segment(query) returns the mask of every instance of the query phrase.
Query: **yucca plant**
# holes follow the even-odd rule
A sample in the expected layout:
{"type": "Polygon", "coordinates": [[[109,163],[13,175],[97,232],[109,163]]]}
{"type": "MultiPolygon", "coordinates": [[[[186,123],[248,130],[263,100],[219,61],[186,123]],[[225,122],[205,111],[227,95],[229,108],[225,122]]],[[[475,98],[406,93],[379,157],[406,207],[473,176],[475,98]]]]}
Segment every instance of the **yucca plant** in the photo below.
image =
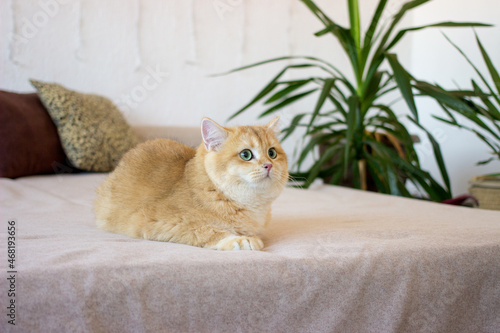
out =
{"type": "Polygon", "coordinates": [[[379,1],[367,30],[361,32],[358,0],[347,0],[350,26],[347,28],[339,25],[329,17],[311,0],[301,0],[325,27],[316,36],[332,35],[340,43],[350,62],[354,79],[350,80],[339,68],[324,60],[310,56],[290,56],[272,59],[232,70],[229,73],[277,61],[291,61],[249,103],[232,115],[230,120],[260,102],[266,107],[258,116],[262,117],[274,113],[293,103],[315,94],[317,98],[314,108],[308,112],[297,114],[284,131],[285,140],[300,127],[305,129],[304,141],[296,158],[296,172],[291,173],[297,179],[305,179],[303,186],[307,187],[316,178],[328,179],[331,184],[340,184],[347,175],[352,176],[352,187],[367,189],[367,178],[371,178],[378,192],[413,197],[405,185],[406,180],[413,183],[425,193],[430,200],[440,201],[451,197],[450,183],[438,143],[420,123],[409,80],[408,74],[391,51],[407,32],[433,27],[483,26],[485,24],[444,22],[396,31],[396,26],[408,12],[424,4],[430,0],[413,0],[406,2],[388,22],[381,23],[381,18],[388,0],[379,1]],[[383,103],[381,99],[389,93],[398,91],[407,102],[410,110],[409,119],[424,131],[432,143],[434,153],[444,184],[440,184],[429,173],[421,168],[412,137],[393,110],[392,105],[383,103]],[[284,75],[291,70],[317,69],[323,74],[298,79],[286,80],[284,75]],[[303,164],[309,154],[313,154],[314,164],[304,172],[303,164]],[[379,139],[381,133],[397,144],[392,146],[383,144],[379,139]],[[387,60],[392,70],[385,70],[381,67],[387,60]],[[320,145],[327,145],[319,156],[316,152],[320,145]]]}

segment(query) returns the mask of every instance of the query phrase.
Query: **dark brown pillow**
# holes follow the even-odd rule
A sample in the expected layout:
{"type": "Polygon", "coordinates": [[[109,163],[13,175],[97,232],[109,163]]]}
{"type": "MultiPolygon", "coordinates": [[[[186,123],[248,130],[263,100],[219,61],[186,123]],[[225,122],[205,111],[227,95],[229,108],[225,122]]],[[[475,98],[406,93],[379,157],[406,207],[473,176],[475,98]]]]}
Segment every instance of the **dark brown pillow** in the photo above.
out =
{"type": "Polygon", "coordinates": [[[14,178],[31,175],[50,173],[67,173],[75,170],[66,161],[67,159],[60,142],[56,127],[40,100],[37,94],[19,94],[0,90],[0,177],[14,178]]]}

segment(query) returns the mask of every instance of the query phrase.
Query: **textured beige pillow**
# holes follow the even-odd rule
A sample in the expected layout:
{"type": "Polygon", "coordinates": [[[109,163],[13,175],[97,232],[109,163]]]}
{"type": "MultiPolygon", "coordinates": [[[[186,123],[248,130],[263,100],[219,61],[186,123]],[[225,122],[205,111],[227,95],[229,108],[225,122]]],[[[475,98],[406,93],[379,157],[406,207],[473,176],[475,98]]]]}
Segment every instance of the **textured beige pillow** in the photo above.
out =
{"type": "Polygon", "coordinates": [[[80,93],[69,90],[58,84],[46,83],[30,80],[33,86],[38,90],[38,94],[56,126],[65,152],[68,158],[74,166],[82,170],[98,172],[108,172],[113,170],[122,156],[138,143],[138,138],[115,105],[107,98],[96,95],[80,93]]]}

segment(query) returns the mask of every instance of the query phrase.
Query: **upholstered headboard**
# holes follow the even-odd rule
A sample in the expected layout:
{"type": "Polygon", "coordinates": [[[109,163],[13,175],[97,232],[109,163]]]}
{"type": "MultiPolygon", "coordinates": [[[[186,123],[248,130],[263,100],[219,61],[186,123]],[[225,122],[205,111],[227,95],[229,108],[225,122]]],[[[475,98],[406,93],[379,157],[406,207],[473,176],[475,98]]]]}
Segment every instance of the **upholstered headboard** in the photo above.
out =
{"type": "Polygon", "coordinates": [[[174,140],[185,144],[192,147],[197,147],[201,142],[201,135],[200,128],[196,127],[187,127],[159,126],[133,126],[134,131],[138,134],[143,141],[158,138],[166,138],[174,140]]]}

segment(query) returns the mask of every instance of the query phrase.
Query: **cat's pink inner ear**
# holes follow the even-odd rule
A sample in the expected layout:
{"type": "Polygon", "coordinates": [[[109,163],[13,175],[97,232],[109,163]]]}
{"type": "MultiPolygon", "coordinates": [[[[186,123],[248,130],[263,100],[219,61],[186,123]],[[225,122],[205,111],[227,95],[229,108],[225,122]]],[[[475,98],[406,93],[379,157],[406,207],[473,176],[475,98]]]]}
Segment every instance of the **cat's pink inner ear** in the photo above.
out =
{"type": "Polygon", "coordinates": [[[220,146],[224,143],[227,137],[227,133],[225,129],[217,124],[212,120],[208,118],[203,118],[201,125],[201,132],[204,143],[207,150],[217,151],[220,146]]]}

